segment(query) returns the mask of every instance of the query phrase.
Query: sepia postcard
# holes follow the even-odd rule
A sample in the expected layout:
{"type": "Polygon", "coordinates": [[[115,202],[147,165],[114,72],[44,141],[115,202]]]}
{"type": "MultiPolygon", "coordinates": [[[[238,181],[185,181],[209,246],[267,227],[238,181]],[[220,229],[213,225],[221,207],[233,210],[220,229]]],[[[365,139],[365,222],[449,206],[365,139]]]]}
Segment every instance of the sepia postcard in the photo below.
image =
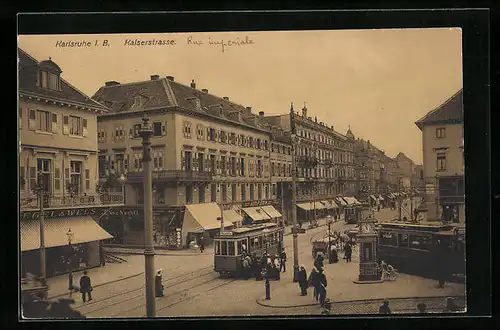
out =
{"type": "Polygon", "coordinates": [[[18,35],[19,240],[21,319],[188,317],[407,314],[464,313],[467,309],[465,279],[465,220],[462,30],[458,28],[271,31],[194,33],[18,35]]]}

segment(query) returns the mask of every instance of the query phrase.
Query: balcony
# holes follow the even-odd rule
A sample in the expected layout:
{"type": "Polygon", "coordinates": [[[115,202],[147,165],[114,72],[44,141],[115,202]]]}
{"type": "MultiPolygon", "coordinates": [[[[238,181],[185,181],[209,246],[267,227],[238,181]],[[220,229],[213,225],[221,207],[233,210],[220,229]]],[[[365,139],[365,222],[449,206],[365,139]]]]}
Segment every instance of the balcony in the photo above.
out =
{"type": "MultiPolygon", "coordinates": [[[[118,193],[108,193],[92,195],[66,196],[58,196],[44,195],[44,209],[54,209],[76,207],[116,206],[124,204],[123,194],[120,192],[118,193]]],[[[31,211],[40,209],[40,198],[35,195],[27,197],[22,197],[20,201],[22,211],[31,211]]]]}
{"type": "Polygon", "coordinates": [[[306,156],[297,156],[296,160],[298,164],[305,168],[312,168],[318,165],[318,160],[316,157],[306,156]]]}
{"type": "MultiPolygon", "coordinates": [[[[213,181],[213,173],[209,172],[190,171],[174,170],[163,170],[159,171],[152,171],[152,178],[154,181],[165,182],[209,182],[213,181]]],[[[143,172],[129,172],[127,177],[127,181],[132,183],[137,182],[142,182],[143,178],[143,172]]]]}

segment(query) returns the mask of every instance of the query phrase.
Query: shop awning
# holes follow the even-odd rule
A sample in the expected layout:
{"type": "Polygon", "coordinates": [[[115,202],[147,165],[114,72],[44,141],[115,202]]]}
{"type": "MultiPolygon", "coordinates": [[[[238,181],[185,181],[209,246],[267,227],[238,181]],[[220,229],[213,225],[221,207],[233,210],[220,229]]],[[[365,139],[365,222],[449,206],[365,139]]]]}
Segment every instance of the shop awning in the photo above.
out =
{"type": "Polygon", "coordinates": [[[320,202],[314,202],[314,208],[317,210],[325,209],[325,206],[320,202]]]}
{"type": "Polygon", "coordinates": [[[326,199],[325,201],[321,201],[321,202],[324,206],[325,209],[333,209],[334,207],[331,202],[327,201],[326,199]]]}
{"type": "MultiPolygon", "coordinates": [[[[68,238],[67,234],[70,228],[73,235],[72,244],[77,244],[109,239],[113,237],[101,227],[89,216],[84,216],[80,217],[76,217],[45,219],[44,235],[45,241],[45,247],[48,248],[68,245],[68,238]]],[[[40,232],[39,221],[21,221],[20,225],[21,237],[21,251],[35,250],[40,248],[40,232]]]]}
{"type": "Polygon", "coordinates": [[[370,198],[374,200],[375,201],[377,201],[377,199],[374,195],[370,195],[370,198]]]}
{"type": "Polygon", "coordinates": [[[224,221],[229,223],[229,222],[233,223],[240,222],[243,220],[243,217],[234,210],[232,209],[228,210],[225,210],[223,211],[224,221]]]}
{"type": "MultiPolygon", "coordinates": [[[[192,233],[200,233],[207,230],[217,229],[221,227],[220,219],[221,215],[221,209],[217,204],[212,202],[213,203],[205,203],[185,205],[186,209],[185,213],[182,230],[183,234],[192,233]]],[[[232,221],[225,221],[223,226],[228,227],[232,226],[232,221]]]]}
{"type": "Polygon", "coordinates": [[[338,197],[337,204],[340,206],[345,206],[349,204],[341,197],[339,199],[338,197]],[[339,203],[341,204],[338,204],[339,203]]]}
{"type": "Polygon", "coordinates": [[[349,205],[357,205],[362,204],[354,197],[343,197],[346,201],[348,204],[349,205]]]}
{"type": "Polygon", "coordinates": [[[270,220],[270,216],[259,207],[250,207],[248,208],[243,208],[242,210],[254,221],[270,220]]]}
{"type": "Polygon", "coordinates": [[[314,207],[312,203],[298,203],[297,206],[298,207],[303,210],[308,211],[312,209],[314,208],[312,207],[314,207]]]}
{"type": "Polygon", "coordinates": [[[277,211],[272,205],[266,205],[268,206],[263,206],[261,207],[264,212],[268,214],[271,218],[281,218],[282,216],[282,214],[277,211]]]}
{"type": "Polygon", "coordinates": [[[379,195],[379,197],[378,197],[380,201],[384,201],[384,198],[383,197],[379,195]]]}

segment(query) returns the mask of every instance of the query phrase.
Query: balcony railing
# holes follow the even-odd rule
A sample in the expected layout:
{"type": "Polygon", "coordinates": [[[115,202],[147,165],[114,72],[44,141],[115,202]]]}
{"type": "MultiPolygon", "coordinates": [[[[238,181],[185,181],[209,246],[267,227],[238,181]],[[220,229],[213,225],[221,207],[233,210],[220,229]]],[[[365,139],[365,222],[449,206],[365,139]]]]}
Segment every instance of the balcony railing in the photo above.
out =
{"type": "MultiPolygon", "coordinates": [[[[44,208],[58,208],[91,206],[112,205],[122,205],[124,202],[123,194],[119,192],[117,193],[109,193],[90,195],[68,196],[59,196],[45,195],[43,196],[44,204],[44,208]]],[[[40,198],[35,195],[27,197],[22,197],[20,201],[21,203],[21,210],[38,210],[40,207],[40,198]]]]}
{"type": "MultiPolygon", "coordinates": [[[[192,171],[172,170],[163,170],[159,171],[153,171],[152,176],[153,180],[165,182],[183,182],[187,181],[198,182],[208,182],[213,180],[213,173],[209,172],[192,171]]],[[[143,177],[143,172],[129,172],[126,180],[133,182],[142,181],[143,177]]]]}
{"type": "Polygon", "coordinates": [[[318,160],[316,157],[306,156],[297,156],[296,160],[297,162],[298,163],[304,167],[314,167],[318,165],[318,160]]]}

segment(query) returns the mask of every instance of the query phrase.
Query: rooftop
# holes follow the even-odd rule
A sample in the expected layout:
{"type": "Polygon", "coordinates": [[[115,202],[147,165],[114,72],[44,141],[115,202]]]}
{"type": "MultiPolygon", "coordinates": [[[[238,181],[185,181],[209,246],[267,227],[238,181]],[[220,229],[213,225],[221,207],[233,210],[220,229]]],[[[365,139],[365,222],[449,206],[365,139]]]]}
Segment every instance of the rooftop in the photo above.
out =
{"type": "Polygon", "coordinates": [[[463,123],[463,90],[461,89],[439,106],[425,115],[425,116],[414,123],[422,130],[423,126],[438,123],[463,123]]]}

